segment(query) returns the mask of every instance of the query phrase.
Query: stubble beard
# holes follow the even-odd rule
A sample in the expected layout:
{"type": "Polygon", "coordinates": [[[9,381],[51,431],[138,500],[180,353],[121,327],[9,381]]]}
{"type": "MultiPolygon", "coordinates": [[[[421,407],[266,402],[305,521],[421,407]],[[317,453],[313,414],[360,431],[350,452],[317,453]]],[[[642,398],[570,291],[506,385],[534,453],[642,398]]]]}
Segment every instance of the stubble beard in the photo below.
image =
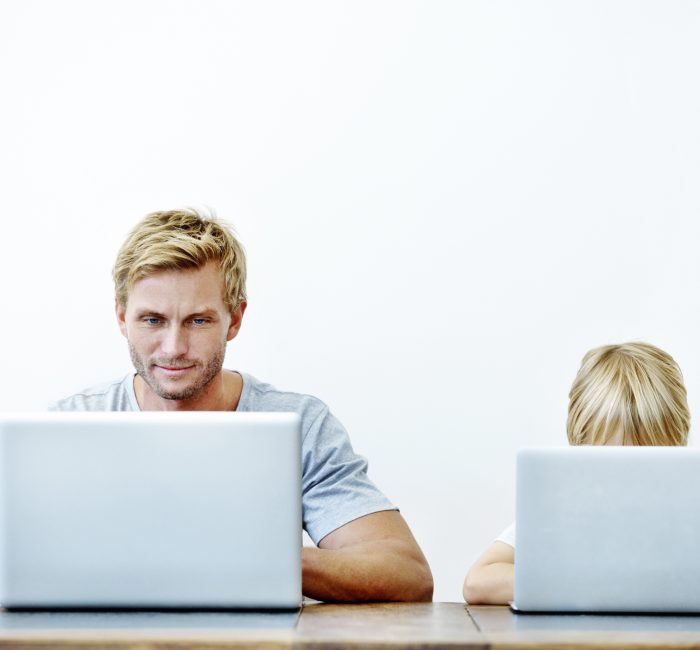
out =
{"type": "Polygon", "coordinates": [[[154,359],[153,362],[168,367],[183,367],[189,365],[193,365],[200,371],[191,383],[179,389],[168,389],[161,384],[151,371],[151,361],[146,365],[129,340],[129,350],[132,361],[137,373],[155,394],[163,399],[170,400],[186,400],[197,396],[211,383],[222,370],[226,347],[222,346],[204,365],[197,362],[193,364],[188,360],[178,360],[154,359]]]}

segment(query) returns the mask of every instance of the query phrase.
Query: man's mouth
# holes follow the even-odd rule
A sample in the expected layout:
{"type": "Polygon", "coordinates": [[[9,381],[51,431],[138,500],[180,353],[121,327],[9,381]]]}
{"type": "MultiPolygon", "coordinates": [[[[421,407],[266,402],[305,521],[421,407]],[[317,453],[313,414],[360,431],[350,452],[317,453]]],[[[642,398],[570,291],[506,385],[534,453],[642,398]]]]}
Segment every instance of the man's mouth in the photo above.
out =
{"type": "Polygon", "coordinates": [[[183,375],[188,371],[194,368],[196,366],[192,364],[185,366],[180,365],[158,364],[154,364],[154,368],[162,373],[172,377],[175,377],[183,375]]]}

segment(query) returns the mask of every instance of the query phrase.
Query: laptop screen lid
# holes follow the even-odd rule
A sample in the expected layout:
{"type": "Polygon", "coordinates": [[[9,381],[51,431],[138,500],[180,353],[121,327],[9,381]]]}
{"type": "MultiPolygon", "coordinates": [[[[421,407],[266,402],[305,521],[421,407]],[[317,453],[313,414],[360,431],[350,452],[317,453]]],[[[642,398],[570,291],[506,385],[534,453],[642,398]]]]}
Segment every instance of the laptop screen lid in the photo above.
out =
{"type": "Polygon", "coordinates": [[[516,532],[514,608],[523,611],[637,612],[700,612],[700,555],[696,552],[700,533],[700,450],[662,447],[614,447],[586,446],[558,449],[528,449],[519,451],[517,462],[516,532]]]}
{"type": "Polygon", "coordinates": [[[70,413],[4,414],[0,419],[0,603],[6,607],[149,608],[297,608],[301,601],[301,463],[299,415],[292,413],[180,412],[142,412],[138,413],[70,413]]]}

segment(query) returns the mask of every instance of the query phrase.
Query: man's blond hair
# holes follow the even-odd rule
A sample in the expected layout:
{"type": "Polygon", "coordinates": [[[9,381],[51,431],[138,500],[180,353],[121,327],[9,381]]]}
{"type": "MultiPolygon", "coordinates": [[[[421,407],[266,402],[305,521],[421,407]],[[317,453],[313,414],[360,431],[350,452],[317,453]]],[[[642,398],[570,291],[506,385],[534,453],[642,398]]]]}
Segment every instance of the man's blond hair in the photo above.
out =
{"type": "Polygon", "coordinates": [[[246,262],[243,248],[226,225],[213,216],[206,216],[193,209],[154,212],[143,218],[130,233],[118,253],[113,272],[116,298],[120,305],[126,307],[129,289],[138,281],[159,271],[168,270],[197,269],[212,261],[218,262],[221,268],[224,285],[224,299],[231,311],[235,311],[242,301],[246,300],[246,262]]]}
{"type": "Polygon", "coordinates": [[[605,444],[620,431],[624,444],[669,446],[687,444],[690,419],[686,393],[680,368],[669,354],[650,344],[639,342],[603,346],[592,350],[585,355],[570,392],[567,432],[570,445],[605,444]]]}

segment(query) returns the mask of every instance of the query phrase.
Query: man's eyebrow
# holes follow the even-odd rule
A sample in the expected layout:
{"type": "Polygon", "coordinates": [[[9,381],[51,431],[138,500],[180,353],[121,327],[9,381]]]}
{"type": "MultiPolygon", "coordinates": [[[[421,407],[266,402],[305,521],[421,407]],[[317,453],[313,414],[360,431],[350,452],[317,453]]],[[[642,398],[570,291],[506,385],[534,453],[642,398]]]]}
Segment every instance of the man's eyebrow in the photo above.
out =
{"type": "Polygon", "coordinates": [[[187,318],[207,317],[211,318],[217,316],[217,311],[212,308],[205,308],[194,312],[190,314],[187,318]]]}
{"type": "Polygon", "coordinates": [[[153,317],[155,318],[166,319],[165,315],[160,313],[156,311],[144,309],[136,312],[136,318],[153,317]]]}
{"type": "MultiPolygon", "coordinates": [[[[196,318],[216,318],[218,314],[215,308],[204,307],[203,308],[192,312],[185,317],[185,320],[196,318]]],[[[163,314],[153,310],[144,309],[137,311],[135,317],[138,319],[149,317],[150,318],[157,318],[163,320],[167,320],[167,317],[163,314]]]]}

